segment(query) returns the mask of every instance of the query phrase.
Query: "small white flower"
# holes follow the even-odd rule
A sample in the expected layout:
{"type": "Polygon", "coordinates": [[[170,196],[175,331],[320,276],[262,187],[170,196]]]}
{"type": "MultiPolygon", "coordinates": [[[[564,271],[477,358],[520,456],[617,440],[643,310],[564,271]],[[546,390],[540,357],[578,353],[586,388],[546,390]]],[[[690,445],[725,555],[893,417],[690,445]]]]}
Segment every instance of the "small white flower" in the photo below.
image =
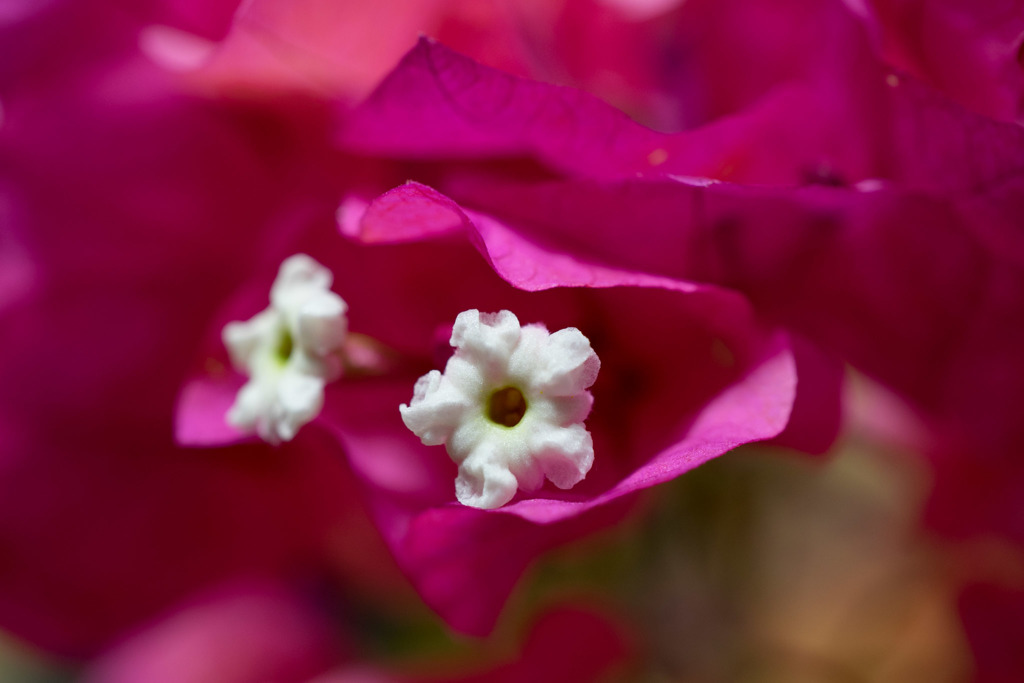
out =
{"type": "Polygon", "coordinates": [[[347,332],[346,303],[330,289],[333,278],[331,272],[307,255],[299,254],[284,260],[271,289],[269,307],[246,322],[232,322],[225,326],[222,336],[235,368],[251,377],[240,391],[226,416],[228,423],[246,433],[254,433],[267,442],[274,443],[291,440],[300,428],[314,418],[322,408],[325,384],[341,376],[341,363],[336,353],[341,347],[347,332]]]}
{"type": "Polygon", "coordinates": [[[583,425],[594,400],[588,390],[597,376],[601,364],[588,339],[574,327],[551,333],[541,324],[522,326],[509,310],[489,315],[472,309],[458,314],[449,343],[456,349],[443,374],[435,369],[417,381],[410,404],[399,406],[403,422],[427,445],[445,445],[450,458],[459,465],[455,495],[462,504],[492,510],[510,501],[518,490],[535,491],[542,485],[545,476],[559,488],[569,489],[583,479],[590,470],[594,457],[592,437],[583,425]]]}

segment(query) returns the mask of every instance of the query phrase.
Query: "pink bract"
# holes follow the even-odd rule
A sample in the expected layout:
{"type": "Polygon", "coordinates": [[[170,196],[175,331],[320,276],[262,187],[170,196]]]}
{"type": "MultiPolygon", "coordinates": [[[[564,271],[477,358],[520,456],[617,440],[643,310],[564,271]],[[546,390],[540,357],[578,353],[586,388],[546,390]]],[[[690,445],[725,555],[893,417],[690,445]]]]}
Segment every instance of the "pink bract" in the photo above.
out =
{"type": "Polygon", "coordinates": [[[642,127],[582,92],[502,75],[428,41],[422,42],[358,111],[344,119],[338,139],[369,153],[436,164],[461,161],[431,183],[465,207],[514,223],[520,232],[595,262],[687,280],[727,285],[745,292],[760,310],[906,396],[945,426],[999,448],[1024,440],[1013,397],[1024,382],[1024,366],[1017,351],[1024,338],[1024,318],[1016,314],[1024,301],[1024,245],[1019,214],[1024,203],[1024,133],[1019,126],[976,115],[878,59],[863,22],[836,4],[858,58],[824,87],[820,77],[790,78],[735,116],[680,134],[659,134],[642,127]],[[533,164],[499,167],[484,163],[495,156],[527,159],[533,164]],[[643,240],[621,226],[643,225],[643,240]]]}
{"type": "MultiPolygon", "coordinates": [[[[796,359],[785,336],[762,327],[743,298],[728,291],[641,273],[597,266],[569,254],[552,251],[492,217],[467,211],[429,187],[408,183],[367,204],[353,200],[343,205],[342,226],[350,241],[319,233],[295,240],[290,249],[311,254],[335,272],[335,290],[349,302],[350,330],[373,337],[403,356],[392,373],[344,380],[329,389],[324,414],[310,426],[335,434],[366,488],[366,495],[386,540],[426,601],[457,629],[480,634],[489,631],[512,587],[534,556],[619,518],[632,493],[670,479],[741,444],[775,437],[786,427],[796,396],[796,359]],[[409,400],[415,378],[446,357],[446,334],[459,311],[512,309],[525,322],[543,322],[553,329],[575,325],[589,336],[605,368],[593,389],[597,404],[587,423],[594,436],[597,461],[588,478],[569,492],[546,489],[534,496],[519,496],[503,509],[481,512],[454,503],[454,467],[442,448],[426,448],[402,424],[396,406],[409,400]]],[[[209,428],[230,404],[238,379],[200,374],[181,396],[178,439],[212,445],[211,439],[238,440],[239,436],[209,428]]],[[[835,381],[829,381],[807,402],[825,416],[834,414],[835,381]]],[[[264,304],[251,297],[249,315],[264,304]]],[[[218,353],[213,333],[209,353],[218,353]]]]}

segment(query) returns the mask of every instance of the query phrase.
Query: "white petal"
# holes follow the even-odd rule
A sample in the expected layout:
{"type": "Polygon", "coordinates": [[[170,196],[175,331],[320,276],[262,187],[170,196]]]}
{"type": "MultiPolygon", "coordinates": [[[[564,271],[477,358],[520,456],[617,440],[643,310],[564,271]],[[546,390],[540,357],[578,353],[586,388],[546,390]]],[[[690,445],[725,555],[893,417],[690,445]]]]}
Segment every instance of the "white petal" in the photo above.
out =
{"type": "Polygon", "coordinates": [[[419,379],[416,383],[413,398],[408,406],[404,404],[399,407],[401,416],[407,427],[427,445],[439,445],[445,443],[463,420],[463,416],[470,406],[464,395],[447,382],[439,371],[434,370],[419,379]]]}
{"type": "Polygon", "coordinates": [[[227,422],[242,431],[247,432],[255,432],[262,416],[268,412],[268,407],[272,402],[271,393],[265,383],[252,379],[241,388],[226,416],[227,422]]]}
{"type": "Polygon", "coordinates": [[[509,357],[519,341],[520,333],[519,321],[513,313],[504,310],[494,314],[482,314],[476,309],[459,313],[454,324],[450,342],[452,346],[457,348],[461,355],[478,367],[486,379],[492,380],[506,372],[509,357]]]}
{"type": "Polygon", "coordinates": [[[564,426],[576,423],[581,423],[588,417],[593,405],[593,396],[588,390],[571,396],[553,396],[548,399],[547,406],[550,411],[548,420],[551,424],[564,426]]]}
{"type": "Polygon", "coordinates": [[[328,291],[333,281],[332,272],[307,255],[297,254],[285,260],[282,264],[270,291],[270,300],[273,307],[279,310],[298,308],[308,299],[312,292],[328,291]]]}
{"type": "Polygon", "coordinates": [[[312,420],[321,410],[324,397],[324,381],[320,378],[303,374],[286,369],[282,374],[277,385],[277,404],[275,414],[275,431],[281,440],[287,441],[292,439],[300,427],[312,420]]]}
{"type": "Polygon", "coordinates": [[[535,388],[548,394],[559,396],[568,396],[582,392],[593,384],[597,377],[600,367],[600,361],[591,347],[589,340],[576,328],[566,328],[549,335],[544,343],[544,348],[538,355],[540,359],[531,380],[535,388]]]}
{"type": "Polygon", "coordinates": [[[250,373],[255,365],[255,356],[260,353],[265,353],[282,329],[283,321],[275,311],[269,308],[247,321],[236,321],[228,323],[222,331],[222,339],[235,368],[242,372],[250,373]]]}
{"type": "Polygon", "coordinates": [[[486,450],[480,450],[469,457],[460,465],[458,475],[455,481],[456,499],[461,503],[468,506],[483,509],[496,509],[509,502],[515,495],[518,488],[518,483],[514,475],[504,466],[495,462],[491,453],[486,450]]]}
{"type": "Polygon", "coordinates": [[[444,373],[446,380],[455,388],[467,397],[477,401],[481,401],[485,392],[487,383],[479,367],[460,355],[455,355],[448,360],[444,373]]]}
{"type": "Polygon", "coordinates": [[[559,488],[567,489],[582,481],[592,467],[594,456],[592,436],[581,424],[575,424],[568,427],[554,428],[549,427],[538,430],[531,436],[530,444],[532,454],[548,478],[559,488]]]}

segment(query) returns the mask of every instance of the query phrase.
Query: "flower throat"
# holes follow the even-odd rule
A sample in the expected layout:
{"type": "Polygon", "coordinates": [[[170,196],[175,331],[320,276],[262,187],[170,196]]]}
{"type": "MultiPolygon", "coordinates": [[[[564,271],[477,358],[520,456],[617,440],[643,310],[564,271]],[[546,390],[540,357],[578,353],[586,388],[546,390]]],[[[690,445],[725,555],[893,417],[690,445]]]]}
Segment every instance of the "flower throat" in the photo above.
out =
{"type": "Polygon", "coordinates": [[[508,386],[497,390],[492,393],[488,402],[487,415],[492,422],[507,427],[514,427],[521,421],[527,410],[527,404],[525,398],[520,390],[512,386],[508,386]]]}

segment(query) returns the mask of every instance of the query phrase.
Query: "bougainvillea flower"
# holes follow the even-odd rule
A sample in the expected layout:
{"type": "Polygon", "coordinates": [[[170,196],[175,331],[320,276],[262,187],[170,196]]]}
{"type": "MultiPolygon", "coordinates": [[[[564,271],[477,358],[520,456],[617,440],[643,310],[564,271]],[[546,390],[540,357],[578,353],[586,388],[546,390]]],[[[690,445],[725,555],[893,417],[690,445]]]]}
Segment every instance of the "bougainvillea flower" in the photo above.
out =
{"type": "Polygon", "coordinates": [[[408,242],[356,247],[334,235],[327,220],[336,205],[337,177],[309,152],[323,142],[322,121],[288,102],[217,104],[181,94],[168,75],[142,59],[88,65],[96,69],[75,80],[56,64],[84,50],[51,50],[54,35],[84,40],[94,61],[139,42],[136,23],[165,24],[215,39],[223,19],[177,20],[177,10],[131,21],[132,31],[78,31],[77,19],[89,14],[67,13],[45,40],[30,32],[30,68],[4,86],[1,143],[15,182],[5,183],[1,214],[16,223],[15,239],[0,246],[21,292],[4,300],[1,435],[15,448],[3,469],[4,542],[14,560],[3,568],[0,619],[20,635],[65,652],[95,649],[127,625],[210,579],[254,566],[276,570],[314,561],[343,499],[334,458],[342,444],[365,487],[389,543],[422,592],[454,625],[471,631],[486,631],[522,569],[538,553],[592,528],[630,493],[671,477],[742,443],[792,430],[804,404],[793,405],[793,384],[799,375],[801,398],[820,375],[794,371],[793,343],[766,327],[739,294],[690,284],[702,279],[742,288],[760,309],[813,337],[915,399],[954,426],[1001,444],[1019,435],[1014,388],[1019,386],[1020,131],[964,112],[873,61],[866,40],[855,45],[848,73],[830,61],[794,88],[753,89],[733,117],[676,137],[645,130],[620,113],[577,91],[516,80],[424,41],[368,103],[345,121],[338,142],[347,150],[412,163],[398,167],[401,178],[421,175],[458,202],[411,184],[361,209],[356,198],[342,212],[348,235],[365,242],[408,242]],[[409,400],[416,378],[446,362],[450,326],[462,310],[515,310],[524,323],[586,331],[607,367],[593,387],[595,463],[585,480],[567,492],[543,488],[496,511],[471,510],[455,504],[456,469],[440,449],[424,447],[402,426],[397,406],[409,400]],[[192,451],[175,447],[170,438],[171,402],[190,355],[207,327],[206,374],[182,393],[178,439],[193,444],[220,445],[247,439],[223,420],[244,379],[230,372],[220,335],[229,320],[247,320],[265,307],[274,274],[284,259],[307,251],[330,268],[351,308],[352,330],[369,341],[364,372],[351,374],[326,391],[324,414],[274,451],[261,444],[192,451]],[[314,223],[321,235],[307,244],[297,230],[314,223]],[[467,234],[501,276],[466,241],[467,234]]]}
{"type": "MultiPolygon", "coordinates": [[[[341,207],[342,224],[349,241],[320,227],[287,245],[287,250],[308,253],[335,273],[334,290],[348,302],[349,329],[387,350],[378,369],[339,380],[327,388],[324,412],[305,429],[323,429],[340,439],[352,467],[363,480],[378,523],[399,562],[426,600],[455,628],[478,633],[489,630],[514,583],[537,553],[576,537],[619,514],[618,503],[638,491],[670,479],[743,443],[776,437],[787,425],[796,395],[796,362],[787,337],[762,327],[743,298],[721,289],[698,287],[682,281],[591,265],[567,254],[549,251],[492,218],[463,211],[454,202],[424,186],[410,183],[367,205],[354,199],[341,207]],[[592,388],[595,410],[586,423],[593,437],[594,463],[586,478],[567,491],[547,487],[520,495],[498,510],[479,510],[459,505],[455,497],[456,466],[441,449],[426,447],[403,425],[398,405],[408,402],[417,379],[451,352],[446,343],[458,313],[473,310],[515,310],[522,320],[542,323],[552,330],[575,326],[590,340],[603,368],[592,388]]],[[[245,438],[225,426],[224,418],[242,378],[199,372],[182,394],[178,418],[178,440],[208,446],[245,438]]],[[[255,312],[269,285],[268,273],[251,293],[219,315],[197,369],[224,358],[216,326],[239,316],[239,306],[255,312]]],[[[836,405],[831,399],[820,402],[827,414],[836,405]]]]}
{"type": "Polygon", "coordinates": [[[763,310],[892,387],[938,419],[990,444],[1014,443],[1022,430],[1011,398],[1024,381],[1018,350],[1024,331],[1018,311],[1024,296],[1019,233],[1024,135],[1019,126],[997,122],[966,111],[908,77],[895,74],[875,58],[861,24],[848,17],[852,37],[860,36],[856,78],[834,80],[835,93],[811,89],[809,98],[762,98],[751,111],[714,125],[673,136],[646,130],[582,92],[522,80],[490,70],[430,42],[422,42],[341,129],[340,140],[370,153],[425,162],[458,159],[482,165],[473,173],[445,172],[434,185],[468,207],[512,220],[523,230],[562,249],[609,264],[739,287],[763,310]],[[818,100],[825,121],[819,131],[788,138],[784,154],[771,144],[778,125],[802,126],[808,112],[793,105],[818,100]],[[522,156],[542,165],[545,173],[515,174],[481,164],[495,156],[522,156]],[[623,224],[643,224],[645,239],[635,239],[623,224]],[[829,115],[833,94],[844,104],[829,115]],[[822,142],[855,141],[835,149],[822,142]],[[744,184],[714,181],[724,176],[744,184]]]}
{"type": "MultiPolygon", "coordinates": [[[[1024,134],[1019,126],[984,116],[988,94],[954,101],[880,59],[868,32],[846,17],[857,59],[835,62],[807,87],[772,89],[731,118],[673,137],[645,131],[579,92],[515,79],[489,70],[430,43],[421,44],[343,128],[339,139],[372,154],[416,160],[420,167],[459,159],[466,169],[432,177],[430,182],[466,207],[498,217],[537,241],[597,262],[697,281],[723,283],[746,293],[760,311],[847,360],[911,402],[945,447],[930,454],[936,476],[926,521],[935,530],[958,539],[999,536],[1017,544],[1022,537],[1019,452],[1024,442],[1024,425],[1019,416],[1024,375],[1024,247],[1021,217],[1024,213],[1024,134]],[[508,156],[530,159],[513,171],[485,160],[508,156]],[[643,225],[644,240],[637,239],[624,225],[643,225]]],[[[988,658],[982,615],[970,627],[980,657],[988,658]]],[[[1004,664],[1013,644],[992,655],[994,670],[1012,671],[1015,663],[1004,664]]],[[[994,636],[992,648],[1008,641],[994,636]]]]}

